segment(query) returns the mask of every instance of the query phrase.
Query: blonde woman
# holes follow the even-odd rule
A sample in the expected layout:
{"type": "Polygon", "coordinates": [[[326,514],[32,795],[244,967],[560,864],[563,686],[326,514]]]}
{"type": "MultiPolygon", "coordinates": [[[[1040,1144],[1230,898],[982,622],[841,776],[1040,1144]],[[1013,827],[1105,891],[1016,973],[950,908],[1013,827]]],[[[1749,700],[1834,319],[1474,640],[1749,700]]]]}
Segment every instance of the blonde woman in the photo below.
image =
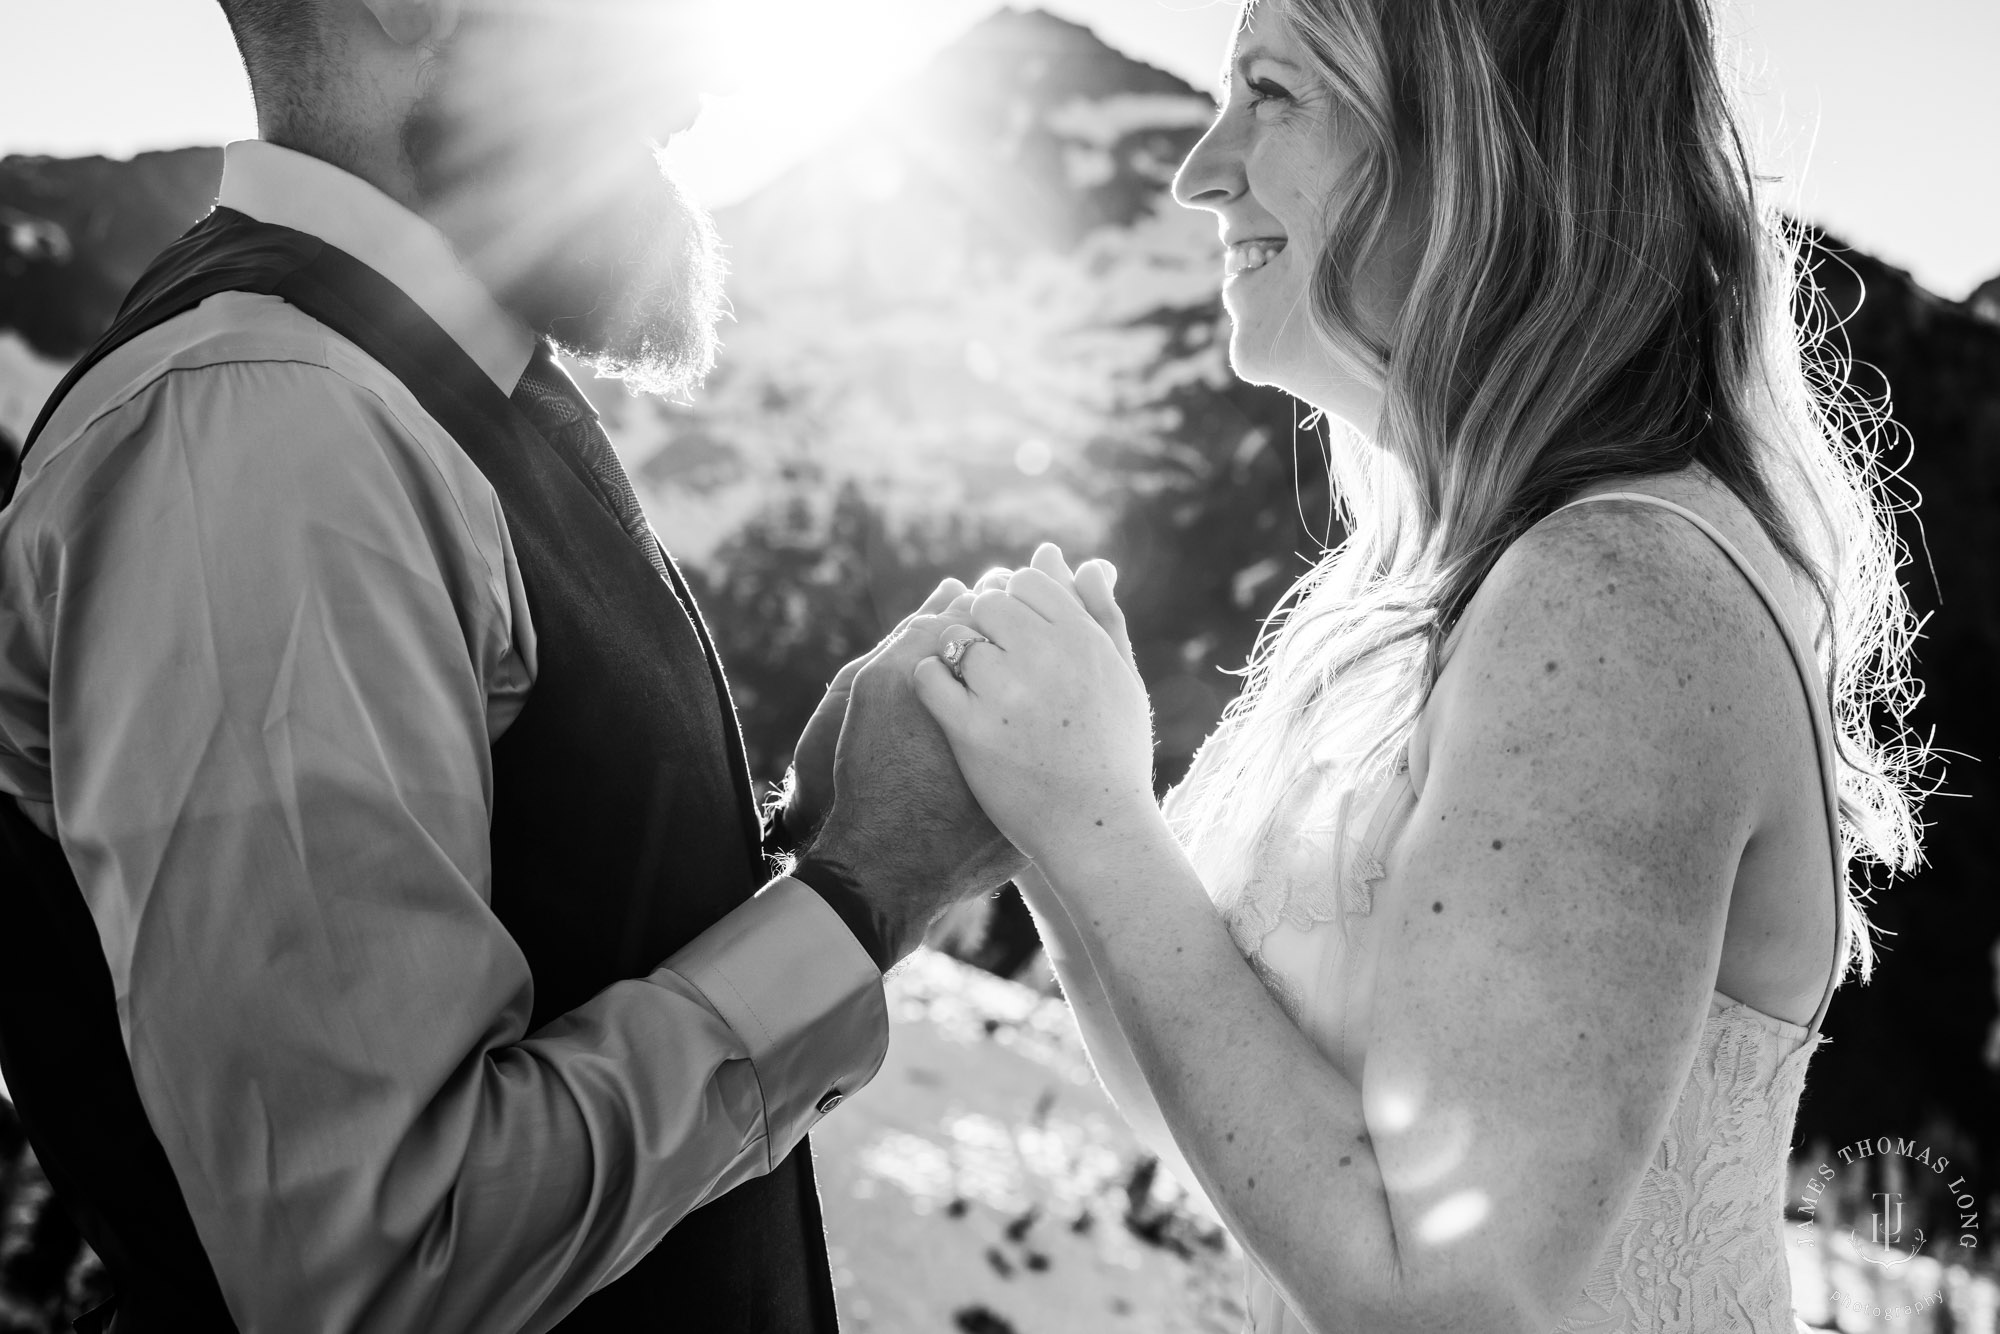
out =
{"type": "Polygon", "coordinates": [[[1797,258],[1761,220],[1721,86],[1706,0],[1261,0],[1243,16],[1221,114],[1179,172],[1177,198],[1220,219],[1237,372],[1286,389],[1353,429],[1333,453],[1351,536],[1292,591],[1261,642],[1247,688],[1162,811],[1152,795],[1149,713],[1102,562],[1070,572],[1052,548],[964,603],[915,681],[992,820],[1035,862],[1027,891],[1104,1083],[1134,1124],[1211,1197],[1250,1257],[1249,1320],[1255,1331],[1791,1331],[1793,1320],[1781,1225],[1785,1164],[1797,1104],[1833,988],[1872,957],[1848,854],[1907,865],[1916,833],[1906,745],[1870,732],[1871,711],[1908,702],[1909,619],[1868,454],[1810,389],[1788,310],[1797,258]]]}

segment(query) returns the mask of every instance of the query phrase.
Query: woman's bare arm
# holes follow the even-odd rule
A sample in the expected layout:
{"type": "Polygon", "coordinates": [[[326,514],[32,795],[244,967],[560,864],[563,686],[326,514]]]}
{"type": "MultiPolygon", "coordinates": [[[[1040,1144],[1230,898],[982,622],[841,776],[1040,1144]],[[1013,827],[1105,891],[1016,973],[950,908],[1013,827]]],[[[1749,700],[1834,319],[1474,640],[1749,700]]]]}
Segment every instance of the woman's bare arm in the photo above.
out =
{"type": "Polygon", "coordinates": [[[1102,983],[1067,910],[1038,870],[1031,868],[1015,881],[1035,920],[1043,945],[1080,1030],[1088,1056],[1101,1084],[1142,1144],[1161,1158],[1185,1186],[1198,1190],[1197,1180],[1176,1145],[1128,1042],[1114,1015],[1102,983]]]}
{"type": "Polygon", "coordinates": [[[1123,806],[1098,834],[1035,853],[1103,983],[1107,1006],[1197,1179],[1300,1316],[1316,1330],[1547,1330],[1580,1285],[1671,1116],[1706,1014],[1738,857],[1758,818],[1788,713],[1765,703],[1791,670],[1755,595],[1696,532],[1650,516],[1596,513],[1546,524],[1501,562],[1469,615],[1457,659],[1431,701],[1433,739],[1424,790],[1388,870],[1398,908],[1385,929],[1368,1063],[1361,1086],[1341,1075],[1285,1017],[1237,953],[1163,821],[1123,806]]]}

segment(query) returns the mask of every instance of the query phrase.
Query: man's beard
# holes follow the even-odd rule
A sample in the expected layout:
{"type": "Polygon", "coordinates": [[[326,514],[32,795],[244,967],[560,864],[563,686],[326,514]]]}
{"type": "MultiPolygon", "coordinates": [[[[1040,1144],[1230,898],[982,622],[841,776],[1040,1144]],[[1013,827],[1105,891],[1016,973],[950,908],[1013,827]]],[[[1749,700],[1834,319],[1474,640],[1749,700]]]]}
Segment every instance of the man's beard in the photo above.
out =
{"type": "Polygon", "coordinates": [[[710,217],[687,197],[650,150],[635,150],[595,164],[572,147],[543,140],[538,151],[514,137],[489,132],[490,147],[481,148],[477,129],[448,123],[435,101],[427,98],[405,124],[403,138],[424,211],[465,251],[468,264],[505,307],[561,350],[639,392],[684,399],[714,367],[718,345],[716,328],[725,310],[721,246],[710,217]]]}

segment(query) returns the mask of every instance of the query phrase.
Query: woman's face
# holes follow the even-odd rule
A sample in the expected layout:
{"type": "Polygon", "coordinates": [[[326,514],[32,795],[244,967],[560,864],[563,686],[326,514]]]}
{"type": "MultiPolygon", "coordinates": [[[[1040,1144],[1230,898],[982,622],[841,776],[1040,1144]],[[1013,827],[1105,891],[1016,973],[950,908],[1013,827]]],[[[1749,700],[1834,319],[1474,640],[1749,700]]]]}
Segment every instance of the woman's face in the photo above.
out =
{"type": "MultiPolygon", "coordinates": [[[[1327,232],[1326,217],[1339,185],[1359,159],[1360,148],[1327,87],[1275,3],[1265,0],[1239,32],[1228,68],[1225,100],[1220,115],[1183,163],[1173,187],[1180,204],[1216,213],[1226,250],[1223,303],[1233,322],[1230,362],[1244,380],[1279,387],[1369,433],[1382,404],[1380,387],[1339,362],[1315,328],[1311,312],[1311,278],[1327,232]]],[[[1365,318],[1393,320],[1396,285],[1386,272],[1356,275],[1354,291],[1365,318]]]]}

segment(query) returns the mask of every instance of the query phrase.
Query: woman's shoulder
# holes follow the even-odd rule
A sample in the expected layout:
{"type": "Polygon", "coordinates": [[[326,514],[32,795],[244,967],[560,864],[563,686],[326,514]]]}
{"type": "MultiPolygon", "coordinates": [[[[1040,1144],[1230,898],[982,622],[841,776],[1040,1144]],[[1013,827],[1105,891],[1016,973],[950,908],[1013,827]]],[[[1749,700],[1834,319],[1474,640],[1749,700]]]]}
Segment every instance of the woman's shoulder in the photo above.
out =
{"type": "MultiPolygon", "coordinates": [[[[1499,557],[1475,598],[1492,604],[1519,600],[1525,594],[1568,594],[1593,609],[1635,605],[1650,597],[1680,603],[1729,562],[1700,529],[1676,512],[1648,501],[1613,492],[1552,513],[1515,540],[1499,557]]],[[[1477,607],[1468,606],[1468,616],[1477,615],[1477,607]]]]}
{"type": "MultiPolygon", "coordinates": [[[[1779,733],[1788,717],[1770,691],[1778,668],[1790,675],[1787,647],[1763,599],[1728,550],[1687,515],[1653,502],[1605,496],[1553,513],[1506,549],[1467,605],[1452,635],[1452,647],[1426,710],[1426,738],[1470,711],[1518,714],[1521,724],[1610,729],[1635,742],[1644,735],[1709,734],[1723,720],[1728,734],[1747,746],[1779,733]]],[[[1716,506],[1683,507],[1706,518],[1716,506]]],[[[1723,534],[1733,550],[1743,543],[1723,534]]]]}
{"type": "Polygon", "coordinates": [[[1544,518],[1504,550],[1461,616],[1463,635],[1546,622],[1548,631],[1645,653],[1741,649],[1778,630],[1765,595],[1780,559],[1745,507],[1719,485],[1689,475],[1675,475],[1620,489],[1602,488],[1544,518]]]}

